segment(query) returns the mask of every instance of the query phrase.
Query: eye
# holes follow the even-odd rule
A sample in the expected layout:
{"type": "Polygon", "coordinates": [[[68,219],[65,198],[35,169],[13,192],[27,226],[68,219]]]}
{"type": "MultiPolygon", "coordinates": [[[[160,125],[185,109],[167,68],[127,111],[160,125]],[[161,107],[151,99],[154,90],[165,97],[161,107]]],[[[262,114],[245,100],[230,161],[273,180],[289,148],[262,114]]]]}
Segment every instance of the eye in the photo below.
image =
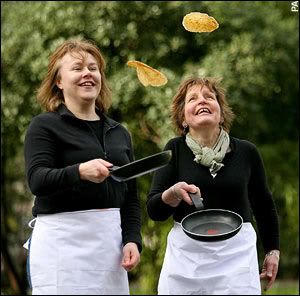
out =
{"type": "Polygon", "coordinates": [[[207,95],[206,97],[205,95],[205,99],[210,100],[216,100],[215,96],[211,95],[207,95]]]}
{"type": "Polygon", "coordinates": [[[189,98],[188,97],[188,102],[192,102],[196,100],[196,98],[197,97],[193,96],[189,98]]]}
{"type": "Polygon", "coordinates": [[[96,67],[90,67],[90,69],[89,67],[90,71],[97,71],[99,69],[96,67]]]}

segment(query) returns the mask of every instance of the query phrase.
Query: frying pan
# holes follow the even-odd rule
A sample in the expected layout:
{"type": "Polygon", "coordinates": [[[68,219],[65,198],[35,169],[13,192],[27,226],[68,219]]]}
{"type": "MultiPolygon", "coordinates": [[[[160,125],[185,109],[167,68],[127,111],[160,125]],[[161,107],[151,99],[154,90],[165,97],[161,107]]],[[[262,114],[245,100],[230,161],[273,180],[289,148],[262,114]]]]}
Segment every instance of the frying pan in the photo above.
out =
{"type": "Polygon", "coordinates": [[[109,168],[110,176],[115,180],[119,182],[127,181],[131,179],[136,178],[143,175],[154,171],[163,167],[168,164],[171,158],[172,154],[172,150],[168,150],[158,153],[152,155],[129,163],[120,167],[116,166],[109,168]]]}
{"type": "Polygon", "coordinates": [[[243,221],[242,217],[238,214],[234,212],[228,210],[220,209],[207,209],[203,210],[204,206],[200,195],[189,193],[190,196],[195,206],[198,211],[192,213],[184,217],[181,222],[181,226],[184,232],[190,237],[197,240],[211,242],[225,240],[230,238],[237,234],[240,230],[242,226],[243,221]]]}

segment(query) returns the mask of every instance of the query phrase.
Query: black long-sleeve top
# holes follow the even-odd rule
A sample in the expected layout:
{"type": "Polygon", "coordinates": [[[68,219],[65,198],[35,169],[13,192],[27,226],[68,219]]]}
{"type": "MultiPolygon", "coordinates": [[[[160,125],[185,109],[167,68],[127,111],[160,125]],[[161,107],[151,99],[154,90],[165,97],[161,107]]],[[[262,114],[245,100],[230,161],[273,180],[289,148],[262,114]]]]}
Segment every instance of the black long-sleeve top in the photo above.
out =
{"type": "Polygon", "coordinates": [[[26,134],[24,150],[27,180],[30,190],[36,196],[32,212],[34,216],[38,214],[49,214],[70,211],[109,208],[120,208],[122,235],[124,245],[128,242],[136,242],[141,252],[142,247],[141,232],[141,216],[140,201],[138,195],[136,181],[118,182],[109,177],[101,183],[94,183],[89,181],[81,180],[79,174],[79,164],[97,158],[101,158],[110,162],[114,165],[119,166],[126,164],[134,160],[134,154],[130,134],[121,124],[113,120],[104,114],[99,114],[103,123],[103,147],[98,139],[96,134],[86,121],[76,118],[62,103],[57,112],[46,112],[33,117],[26,134]]]}
{"type": "Polygon", "coordinates": [[[226,154],[222,162],[224,165],[217,173],[215,178],[212,177],[208,168],[194,161],[194,154],[187,145],[185,141],[185,136],[172,138],[165,146],[165,150],[172,150],[173,155],[169,164],[156,172],[153,178],[151,188],[147,201],[147,210],[150,217],[156,221],[163,221],[172,216],[175,221],[180,222],[188,214],[196,211],[195,206],[191,206],[182,200],[178,207],[172,207],[164,203],[161,197],[163,192],[176,183],[182,181],[189,184],[193,184],[200,188],[204,206],[207,209],[226,209],[237,213],[241,215],[244,222],[253,222],[254,216],[265,252],[274,249],[279,249],[279,227],[277,211],[270,191],[268,187],[263,161],[255,145],[248,141],[235,138],[230,136],[230,143],[231,151],[226,154]]]}

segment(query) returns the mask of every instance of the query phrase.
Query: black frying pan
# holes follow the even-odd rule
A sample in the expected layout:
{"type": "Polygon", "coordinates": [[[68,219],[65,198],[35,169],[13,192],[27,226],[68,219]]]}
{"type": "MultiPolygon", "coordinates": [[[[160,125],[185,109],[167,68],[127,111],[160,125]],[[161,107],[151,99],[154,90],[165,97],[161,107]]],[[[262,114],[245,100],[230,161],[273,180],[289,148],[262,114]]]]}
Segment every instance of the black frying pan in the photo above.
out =
{"type": "Polygon", "coordinates": [[[242,217],[238,214],[234,212],[228,210],[220,209],[213,209],[199,210],[204,208],[202,201],[203,200],[200,196],[195,194],[189,193],[190,196],[198,211],[190,214],[184,217],[181,222],[181,226],[184,232],[190,237],[197,240],[210,242],[223,240],[231,238],[239,232],[242,226],[243,221],[242,217]]]}
{"type": "Polygon", "coordinates": [[[154,171],[163,167],[168,164],[171,158],[172,154],[172,150],[167,150],[162,152],[154,154],[150,156],[132,162],[127,164],[120,167],[114,166],[111,168],[109,168],[110,174],[113,179],[119,182],[126,181],[143,175],[154,171]]]}

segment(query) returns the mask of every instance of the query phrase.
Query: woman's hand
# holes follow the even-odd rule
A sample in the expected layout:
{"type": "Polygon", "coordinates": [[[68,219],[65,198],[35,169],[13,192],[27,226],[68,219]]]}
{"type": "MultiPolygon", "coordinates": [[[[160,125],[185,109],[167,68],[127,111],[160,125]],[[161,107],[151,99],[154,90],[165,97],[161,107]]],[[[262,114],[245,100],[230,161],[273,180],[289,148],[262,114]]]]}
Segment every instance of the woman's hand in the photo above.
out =
{"type": "Polygon", "coordinates": [[[113,166],[113,164],[102,159],[94,159],[80,164],[79,167],[79,172],[80,178],[83,180],[87,180],[96,183],[100,183],[104,181],[110,174],[108,168],[113,166]]]}
{"type": "Polygon", "coordinates": [[[190,183],[190,185],[185,182],[178,182],[171,187],[162,193],[162,200],[167,204],[173,207],[177,207],[182,200],[183,200],[189,204],[189,205],[193,205],[193,203],[188,193],[188,192],[193,193],[197,193],[201,196],[200,189],[196,186],[190,183]]]}
{"type": "Polygon", "coordinates": [[[275,280],[277,275],[279,262],[280,253],[279,250],[272,250],[266,254],[263,264],[263,266],[262,271],[260,275],[260,279],[264,280],[268,281],[267,282],[264,288],[265,292],[267,290],[271,287],[275,280]]]}
{"type": "Polygon", "coordinates": [[[123,268],[127,271],[130,271],[136,267],[140,261],[140,254],[137,247],[136,243],[128,242],[123,248],[123,255],[122,264],[123,268]]]}

